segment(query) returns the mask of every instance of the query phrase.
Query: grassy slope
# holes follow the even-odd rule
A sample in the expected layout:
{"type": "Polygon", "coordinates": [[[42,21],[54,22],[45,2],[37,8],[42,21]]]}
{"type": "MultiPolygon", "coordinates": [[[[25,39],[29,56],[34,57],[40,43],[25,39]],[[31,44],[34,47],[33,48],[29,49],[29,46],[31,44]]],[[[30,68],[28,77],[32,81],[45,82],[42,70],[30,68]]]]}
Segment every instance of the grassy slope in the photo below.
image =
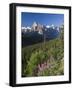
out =
{"type": "Polygon", "coordinates": [[[55,40],[51,40],[44,43],[40,43],[33,45],[22,48],[22,76],[37,76],[37,74],[33,74],[34,71],[37,66],[42,60],[43,63],[46,59],[47,61],[49,57],[50,60],[52,56],[53,60],[53,62],[51,59],[52,63],[51,61],[52,65],[54,63],[53,67],[46,70],[39,74],[39,76],[43,75],[42,76],[46,75],[44,76],[50,75],[48,76],[55,75],[61,75],[65,72],[63,71],[64,67],[64,62],[63,64],[64,60],[63,61],[64,54],[63,56],[64,52],[63,50],[64,46],[63,41],[60,39],[53,39],[55,40]]]}

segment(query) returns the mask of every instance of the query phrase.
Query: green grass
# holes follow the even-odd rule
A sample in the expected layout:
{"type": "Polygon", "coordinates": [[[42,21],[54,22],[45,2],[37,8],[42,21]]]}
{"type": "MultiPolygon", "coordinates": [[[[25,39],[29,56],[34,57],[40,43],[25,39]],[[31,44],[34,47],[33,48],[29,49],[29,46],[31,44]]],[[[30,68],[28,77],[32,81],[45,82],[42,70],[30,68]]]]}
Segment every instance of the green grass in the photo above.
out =
{"type": "Polygon", "coordinates": [[[64,44],[63,40],[60,39],[60,38],[56,38],[58,39],[55,39],[45,42],[45,45],[42,41],[42,43],[37,43],[39,44],[32,45],[22,48],[22,76],[27,76],[25,77],[30,76],[49,76],[60,75],[64,74],[64,59],[63,61],[64,55],[64,44]],[[54,65],[52,67],[47,69],[42,72],[38,72],[40,73],[38,75],[37,72],[33,72],[36,70],[38,64],[42,63],[48,60],[49,59],[50,60],[52,56],[53,60],[51,60],[50,65],[54,65]]]}

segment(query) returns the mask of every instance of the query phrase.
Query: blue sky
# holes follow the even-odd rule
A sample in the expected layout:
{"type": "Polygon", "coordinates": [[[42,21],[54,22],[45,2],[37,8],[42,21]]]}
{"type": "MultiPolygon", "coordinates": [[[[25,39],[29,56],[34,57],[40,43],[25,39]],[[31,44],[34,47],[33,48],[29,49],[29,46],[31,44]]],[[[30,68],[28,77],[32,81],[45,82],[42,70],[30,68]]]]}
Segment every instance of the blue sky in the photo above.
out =
{"type": "Polygon", "coordinates": [[[32,25],[34,21],[43,25],[51,25],[52,24],[56,26],[61,26],[59,25],[63,24],[64,20],[64,14],[56,14],[42,13],[34,13],[22,12],[21,17],[21,26],[26,26],[24,27],[30,26],[31,28],[31,24],[32,25]]]}

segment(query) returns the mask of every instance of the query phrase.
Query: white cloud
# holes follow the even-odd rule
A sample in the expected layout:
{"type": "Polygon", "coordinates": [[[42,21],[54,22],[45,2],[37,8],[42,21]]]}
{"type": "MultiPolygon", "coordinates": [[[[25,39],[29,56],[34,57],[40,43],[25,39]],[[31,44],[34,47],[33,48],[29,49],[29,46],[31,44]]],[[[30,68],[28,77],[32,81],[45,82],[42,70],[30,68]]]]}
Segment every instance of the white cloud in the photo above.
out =
{"type": "Polygon", "coordinates": [[[29,27],[27,27],[27,29],[32,29],[29,27]]]}
{"type": "Polygon", "coordinates": [[[25,27],[21,27],[21,29],[28,29],[25,27]]]}
{"type": "Polygon", "coordinates": [[[46,28],[50,28],[49,24],[48,26],[47,24],[46,28]]]}

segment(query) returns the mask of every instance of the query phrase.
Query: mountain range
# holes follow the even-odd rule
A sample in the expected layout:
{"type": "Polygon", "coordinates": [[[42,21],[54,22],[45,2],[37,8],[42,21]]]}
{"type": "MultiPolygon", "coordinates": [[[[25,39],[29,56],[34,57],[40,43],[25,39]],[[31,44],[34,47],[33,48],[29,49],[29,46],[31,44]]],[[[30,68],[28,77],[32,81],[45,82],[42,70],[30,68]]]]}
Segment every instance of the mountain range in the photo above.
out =
{"type": "Polygon", "coordinates": [[[38,43],[43,42],[45,38],[45,41],[48,41],[56,38],[59,37],[60,33],[60,29],[57,27],[53,25],[49,26],[49,25],[44,26],[46,25],[42,25],[38,23],[38,24],[35,22],[34,22],[31,27],[22,27],[22,47],[25,46],[26,46],[38,43]]]}
{"type": "Polygon", "coordinates": [[[29,26],[25,27],[25,26],[21,28],[22,32],[24,33],[36,31],[39,33],[37,34],[43,34],[45,30],[46,31],[50,29],[57,30],[59,33],[59,27],[57,27],[52,24],[51,26],[49,25],[44,25],[34,22],[31,27],[29,26]]]}

